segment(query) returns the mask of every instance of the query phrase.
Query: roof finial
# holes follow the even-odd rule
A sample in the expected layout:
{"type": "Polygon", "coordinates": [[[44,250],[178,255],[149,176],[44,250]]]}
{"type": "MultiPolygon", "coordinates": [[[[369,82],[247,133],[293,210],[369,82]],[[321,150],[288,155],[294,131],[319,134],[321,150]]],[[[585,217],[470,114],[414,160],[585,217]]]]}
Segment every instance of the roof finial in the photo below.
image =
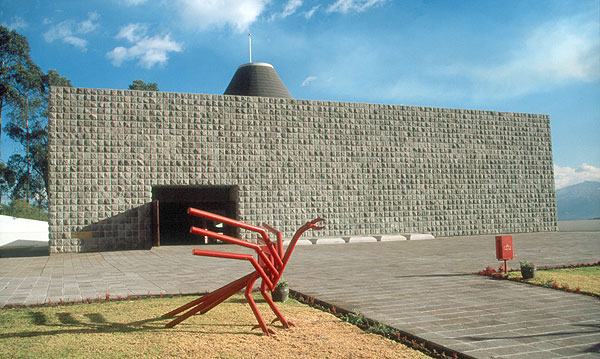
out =
{"type": "Polygon", "coordinates": [[[252,63],[252,46],[251,39],[251,35],[250,31],[248,35],[249,39],[249,62],[252,63]]]}

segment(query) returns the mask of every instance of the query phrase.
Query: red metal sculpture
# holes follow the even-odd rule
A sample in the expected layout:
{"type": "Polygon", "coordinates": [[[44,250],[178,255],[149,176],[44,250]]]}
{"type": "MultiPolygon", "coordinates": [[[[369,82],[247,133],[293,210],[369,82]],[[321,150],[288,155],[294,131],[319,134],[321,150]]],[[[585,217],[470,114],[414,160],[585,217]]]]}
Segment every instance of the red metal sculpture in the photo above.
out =
{"type": "Polygon", "coordinates": [[[250,254],[233,253],[194,249],[192,254],[197,255],[233,259],[248,260],[256,270],[216,290],[186,304],[162,316],[171,317],[188,310],[167,324],[167,328],[173,327],[196,313],[204,314],[236,293],[240,291],[245,287],[245,297],[259,323],[251,329],[261,328],[266,335],[277,334],[273,330],[267,327],[251,295],[252,287],[257,279],[261,278],[260,292],[276,316],[272,323],[279,320],[286,329],[295,325],[292,321],[286,320],[276,306],[267,292],[271,292],[275,287],[281,276],[284,269],[297,242],[304,232],[309,229],[320,230],[324,228],[316,225],[322,218],[315,219],[299,228],[292,238],[284,256],[282,233],[264,223],[263,228],[197,209],[189,208],[188,214],[219,222],[258,233],[260,239],[266,246],[261,246],[257,244],[196,227],[189,228],[191,233],[218,239],[224,242],[235,244],[254,250],[258,256],[258,261],[250,254]],[[270,241],[267,231],[271,232],[277,236],[276,246],[270,241]]]}

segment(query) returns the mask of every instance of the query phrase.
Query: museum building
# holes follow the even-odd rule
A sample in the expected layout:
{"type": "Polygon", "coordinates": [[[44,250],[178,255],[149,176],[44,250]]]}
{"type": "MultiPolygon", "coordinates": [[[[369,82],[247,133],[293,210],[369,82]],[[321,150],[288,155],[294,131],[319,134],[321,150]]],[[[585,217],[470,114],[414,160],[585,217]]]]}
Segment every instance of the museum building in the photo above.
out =
{"type": "Polygon", "coordinates": [[[185,215],[188,206],[212,211],[256,225],[267,222],[288,236],[306,221],[320,216],[326,219],[326,229],[318,233],[322,236],[380,235],[398,233],[430,233],[437,237],[467,235],[553,231],[557,230],[550,124],[548,115],[457,109],[294,99],[270,64],[251,63],[240,66],[223,95],[60,87],[51,87],[49,111],[49,222],[51,253],[139,249],[171,244],[201,244],[207,241],[187,234],[191,223],[253,240],[248,234],[185,215]]]}

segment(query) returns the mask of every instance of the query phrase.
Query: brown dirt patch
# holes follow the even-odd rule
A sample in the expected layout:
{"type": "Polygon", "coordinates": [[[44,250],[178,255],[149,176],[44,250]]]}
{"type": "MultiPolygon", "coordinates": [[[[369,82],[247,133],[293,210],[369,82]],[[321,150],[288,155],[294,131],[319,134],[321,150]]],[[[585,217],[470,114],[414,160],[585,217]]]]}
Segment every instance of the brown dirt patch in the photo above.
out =
{"type": "MultiPolygon", "coordinates": [[[[183,297],[35,308],[0,310],[0,357],[27,357],[33,354],[38,358],[73,357],[100,358],[108,357],[123,358],[270,358],[430,358],[424,354],[378,335],[366,333],[355,326],[340,320],[331,314],[320,311],[293,300],[278,305],[285,317],[297,324],[296,328],[284,329],[277,322],[270,326],[279,334],[270,337],[264,336],[260,330],[250,330],[256,321],[249,307],[242,296],[236,296],[204,315],[197,315],[170,329],[163,328],[169,320],[158,317],[194,298],[183,297]]],[[[265,319],[271,321],[274,316],[264,301],[259,301],[258,306],[265,319]]]]}

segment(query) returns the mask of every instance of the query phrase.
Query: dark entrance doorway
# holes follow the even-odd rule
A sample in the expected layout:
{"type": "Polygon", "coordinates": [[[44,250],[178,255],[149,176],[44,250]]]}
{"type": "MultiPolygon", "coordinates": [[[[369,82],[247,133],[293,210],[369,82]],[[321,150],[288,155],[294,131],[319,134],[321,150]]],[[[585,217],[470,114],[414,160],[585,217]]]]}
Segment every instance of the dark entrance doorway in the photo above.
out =
{"type": "Polygon", "coordinates": [[[205,237],[189,234],[190,225],[232,236],[237,236],[237,228],[196,217],[187,214],[187,209],[191,207],[219,214],[231,218],[237,219],[237,186],[156,186],[152,188],[154,233],[154,246],[166,245],[203,244],[210,244],[220,242],[205,237]]]}

